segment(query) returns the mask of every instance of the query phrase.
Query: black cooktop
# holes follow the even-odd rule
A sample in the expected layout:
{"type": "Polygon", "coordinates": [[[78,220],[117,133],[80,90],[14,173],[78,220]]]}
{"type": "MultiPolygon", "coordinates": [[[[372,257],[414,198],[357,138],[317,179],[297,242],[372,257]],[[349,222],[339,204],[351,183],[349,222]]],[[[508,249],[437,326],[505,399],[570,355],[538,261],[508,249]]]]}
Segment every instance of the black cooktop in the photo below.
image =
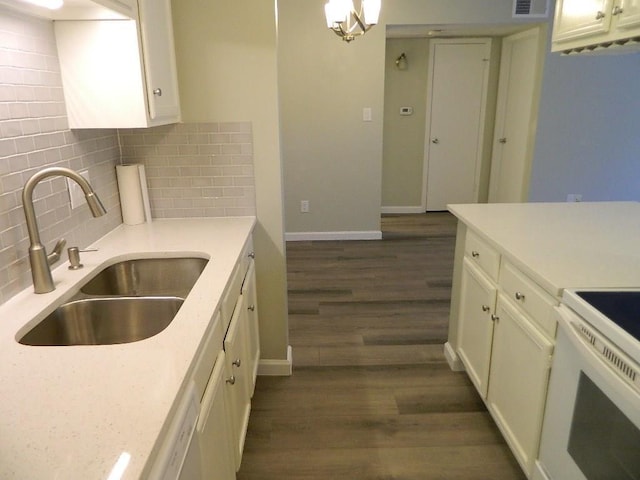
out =
{"type": "Polygon", "coordinates": [[[635,338],[640,341],[640,291],[577,291],[576,294],[635,338]]]}

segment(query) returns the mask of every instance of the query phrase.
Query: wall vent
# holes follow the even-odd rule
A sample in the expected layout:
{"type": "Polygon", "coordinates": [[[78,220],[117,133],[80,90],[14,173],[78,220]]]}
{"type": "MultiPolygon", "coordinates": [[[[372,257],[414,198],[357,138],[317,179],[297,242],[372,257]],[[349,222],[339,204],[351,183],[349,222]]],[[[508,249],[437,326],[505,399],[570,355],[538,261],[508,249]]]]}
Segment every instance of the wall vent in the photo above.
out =
{"type": "Polygon", "coordinates": [[[549,0],[514,0],[513,5],[513,18],[543,18],[548,16],[549,12],[549,0]]]}

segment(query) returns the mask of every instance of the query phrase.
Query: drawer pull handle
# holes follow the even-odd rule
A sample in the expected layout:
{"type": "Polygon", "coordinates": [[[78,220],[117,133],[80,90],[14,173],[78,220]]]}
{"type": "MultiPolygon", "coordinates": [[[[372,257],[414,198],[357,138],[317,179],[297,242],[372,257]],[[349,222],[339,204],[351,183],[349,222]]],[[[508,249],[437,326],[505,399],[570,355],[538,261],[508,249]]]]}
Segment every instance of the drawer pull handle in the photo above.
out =
{"type": "Polygon", "coordinates": [[[253,312],[254,310],[255,312],[255,305],[250,305],[248,308],[248,310],[253,312]]]}
{"type": "Polygon", "coordinates": [[[241,360],[239,359],[237,359],[232,362],[233,367],[234,366],[239,367],[241,366],[241,360]]]}
{"type": "Polygon", "coordinates": [[[481,254],[477,251],[472,251],[471,254],[473,258],[478,258],[480,255],[481,254]]]}
{"type": "Polygon", "coordinates": [[[497,315],[493,314],[491,315],[491,319],[493,322],[497,322],[499,321],[499,317],[497,315]]]}
{"type": "Polygon", "coordinates": [[[236,379],[234,375],[231,375],[227,380],[226,378],[226,383],[232,385],[234,385],[236,383],[236,379]]]}
{"type": "Polygon", "coordinates": [[[488,312],[490,311],[490,307],[487,305],[482,305],[482,311],[484,312],[488,312]]]}
{"type": "Polygon", "coordinates": [[[254,259],[255,259],[255,254],[254,252],[250,252],[248,255],[249,258],[254,259]]]}
{"type": "Polygon", "coordinates": [[[519,292],[515,292],[515,296],[516,300],[523,301],[524,301],[525,297],[525,295],[523,293],[519,292]]]}

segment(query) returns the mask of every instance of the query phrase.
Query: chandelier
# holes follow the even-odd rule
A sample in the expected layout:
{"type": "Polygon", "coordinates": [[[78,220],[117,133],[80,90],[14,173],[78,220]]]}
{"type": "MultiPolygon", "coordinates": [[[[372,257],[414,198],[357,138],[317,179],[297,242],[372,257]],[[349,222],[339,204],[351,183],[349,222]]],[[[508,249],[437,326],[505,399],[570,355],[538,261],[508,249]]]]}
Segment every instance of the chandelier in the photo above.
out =
{"type": "Polygon", "coordinates": [[[350,42],[367,32],[372,26],[377,25],[381,6],[381,0],[354,0],[361,5],[357,11],[352,0],[329,0],[325,7],[325,12],[327,23],[327,27],[332,30],[346,42],[350,42]]]}

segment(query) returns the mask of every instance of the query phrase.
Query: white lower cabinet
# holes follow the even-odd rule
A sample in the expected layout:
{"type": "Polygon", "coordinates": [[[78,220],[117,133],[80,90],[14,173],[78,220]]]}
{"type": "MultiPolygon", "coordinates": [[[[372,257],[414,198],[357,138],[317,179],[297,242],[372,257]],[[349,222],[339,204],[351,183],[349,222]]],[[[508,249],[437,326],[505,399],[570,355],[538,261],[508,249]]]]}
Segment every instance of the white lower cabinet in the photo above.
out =
{"type": "Polygon", "coordinates": [[[556,329],[555,322],[550,313],[558,302],[556,298],[545,291],[500,251],[472,231],[467,231],[461,270],[457,326],[457,352],[468,374],[525,473],[531,475],[538,451],[556,329]]]}
{"type": "Polygon", "coordinates": [[[458,353],[470,378],[483,398],[486,397],[487,393],[493,336],[493,322],[497,292],[497,287],[476,267],[465,257],[463,265],[461,289],[460,319],[458,329],[459,340],[458,353]]]}
{"type": "Polygon", "coordinates": [[[255,267],[255,263],[251,260],[242,288],[242,295],[247,316],[247,338],[249,369],[249,374],[251,378],[250,389],[251,396],[253,396],[257,375],[261,351],[260,344],[256,286],[255,267]]]}
{"type": "Polygon", "coordinates": [[[233,446],[236,470],[240,467],[248,423],[251,405],[250,382],[250,363],[248,359],[246,311],[244,307],[244,300],[241,295],[237,302],[224,342],[224,348],[226,356],[226,397],[230,406],[229,412],[232,420],[233,440],[233,446]]]}
{"type": "Polygon", "coordinates": [[[235,480],[236,467],[234,454],[232,450],[233,443],[230,417],[225,393],[226,368],[224,351],[220,351],[218,355],[201,403],[201,408],[197,426],[197,435],[199,436],[202,479],[235,480]]]}
{"type": "Polygon", "coordinates": [[[525,316],[516,309],[504,295],[499,294],[494,327],[487,404],[488,408],[526,474],[531,475],[538,450],[553,348],[553,344],[538,331],[525,316]]]}

